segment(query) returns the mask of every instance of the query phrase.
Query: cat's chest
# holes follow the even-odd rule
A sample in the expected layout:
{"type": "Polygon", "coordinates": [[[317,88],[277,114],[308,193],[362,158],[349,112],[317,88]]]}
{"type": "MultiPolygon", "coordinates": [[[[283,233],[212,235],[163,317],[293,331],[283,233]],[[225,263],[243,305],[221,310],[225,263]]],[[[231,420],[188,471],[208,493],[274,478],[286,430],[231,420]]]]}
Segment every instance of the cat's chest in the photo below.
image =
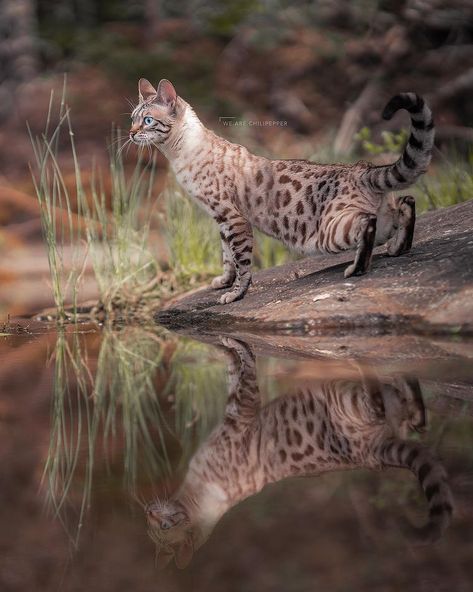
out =
{"type": "Polygon", "coordinates": [[[217,176],[208,164],[202,167],[192,163],[175,169],[176,180],[190,198],[209,214],[213,215],[224,200],[221,195],[229,196],[230,192],[229,190],[224,193],[221,190],[223,183],[217,176]]]}

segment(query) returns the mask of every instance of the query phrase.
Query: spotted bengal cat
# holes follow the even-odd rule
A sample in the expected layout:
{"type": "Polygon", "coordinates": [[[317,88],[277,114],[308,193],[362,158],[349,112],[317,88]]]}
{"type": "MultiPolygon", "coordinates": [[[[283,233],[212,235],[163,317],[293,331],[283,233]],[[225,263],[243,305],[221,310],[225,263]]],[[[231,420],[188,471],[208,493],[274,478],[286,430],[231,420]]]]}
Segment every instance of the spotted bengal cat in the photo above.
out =
{"type": "Polygon", "coordinates": [[[411,116],[412,132],[402,155],[393,165],[375,166],[368,163],[320,165],[304,160],[272,160],[251,154],[245,147],[227,141],[204,127],[189,104],[177,95],[173,86],[168,80],[161,80],[156,90],[146,79],[139,79],[139,104],[133,111],[130,141],[142,146],[155,146],[166,156],[178,181],[191,197],[212,216],[219,226],[222,245],[224,273],[211,282],[214,289],[231,288],[219,298],[222,304],[234,301],[244,296],[251,282],[251,265],[254,227],[280,240],[291,248],[307,254],[318,252],[333,253],[356,248],[355,261],[345,269],[345,277],[362,274],[368,271],[374,245],[387,244],[388,255],[397,256],[411,248],[415,221],[415,202],[411,196],[393,198],[387,192],[407,188],[426,170],[430,160],[434,137],[432,113],[422,98],[413,93],[400,94],[391,99],[382,115],[389,120],[398,109],[407,109],[411,116]]]}
{"type": "Polygon", "coordinates": [[[193,457],[182,485],[170,498],[164,501],[157,499],[147,505],[146,511],[150,537],[157,543],[158,565],[163,566],[174,557],[178,568],[187,565],[196,549],[204,543],[223,514],[242,500],[260,491],[265,485],[293,476],[317,475],[325,472],[361,468],[403,467],[413,472],[418,479],[429,503],[429,521],[423,528],[415,531],[416,538],[422,542],[436,540],[451,522],[452,500],[444,468],[428,449],[418,443],[406,440],[408,429],[422,429],[425,425],[425,411],[418,383],[412,379],[382,381],[373,379],[322,381],[293,395],[283,396],[262,408],[256,380],[255,360],[248,346],[232,339],[224,339],[224,344],[229,360],[229,395],[223,421],[200,447],[193,457]]]}

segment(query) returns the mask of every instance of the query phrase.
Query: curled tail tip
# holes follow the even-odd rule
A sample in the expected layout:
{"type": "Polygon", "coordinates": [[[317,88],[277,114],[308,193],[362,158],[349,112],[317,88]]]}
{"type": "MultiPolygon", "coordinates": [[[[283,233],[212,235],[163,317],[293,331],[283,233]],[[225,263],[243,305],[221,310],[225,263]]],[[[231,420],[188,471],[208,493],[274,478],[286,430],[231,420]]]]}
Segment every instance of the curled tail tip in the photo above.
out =
{"type": "Polygon", "coordinates": [[[436,520],[431,517],[425,525],[419,527],[414,525],[406,518],[401,518],[399,526],[402,535],[408,544],[415,546],[421,546],[433,544],[437,542],[441,539],[451,523],[452,514],[451,511],[445,513],[441,520],[436,520]]]}
{"type": "Polygon", "coordinates": [[[418,113],[422,111],[425,103],[423,98],[415,93],[410,92],[408,93],[401,93],[396,95],[391,98],[383,110],[382,117],[386,120],[390,120],[397,111],[401,109],[405,109],[412,113],[418,113]]]}

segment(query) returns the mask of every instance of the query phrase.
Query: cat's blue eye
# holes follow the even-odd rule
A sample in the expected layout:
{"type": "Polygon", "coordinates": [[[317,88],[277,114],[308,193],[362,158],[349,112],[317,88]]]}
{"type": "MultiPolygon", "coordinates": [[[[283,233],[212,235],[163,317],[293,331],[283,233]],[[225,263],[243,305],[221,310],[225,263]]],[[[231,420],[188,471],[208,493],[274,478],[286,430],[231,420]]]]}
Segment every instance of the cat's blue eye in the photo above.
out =
{"type": "Polygon", "coordinates": [[[143,121],[145,125],[151,125],[153,123],[154,119],[152,117],[148,116],[144,118],[143,121]]]}

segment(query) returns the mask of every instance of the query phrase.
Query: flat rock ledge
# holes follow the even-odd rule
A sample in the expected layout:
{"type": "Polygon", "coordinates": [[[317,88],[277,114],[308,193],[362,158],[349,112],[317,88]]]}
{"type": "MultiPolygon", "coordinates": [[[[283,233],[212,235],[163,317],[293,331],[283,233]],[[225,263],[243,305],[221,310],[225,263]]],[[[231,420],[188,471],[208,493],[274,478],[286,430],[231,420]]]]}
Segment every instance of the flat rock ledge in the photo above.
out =
{"type": "Polygon", "coordinates": [[[344,280],[343,271],[353,257],[353,252],[310,257],[255,273],[252,287],[243,300],[221,306],[217,301],[223,292],[207,289],[181,296],[156,313],[155,320],[171,329],[191,332],[206,331],[285,333],[297,333],[303,335],[341,334],[356,331],[374,335],[386,334],[473,335],[473,200],[468,202],[422,215],[418,218],[412,251],[396,258],[386,256],[384,248],[376,249],[369,274],[344,280]]]}

